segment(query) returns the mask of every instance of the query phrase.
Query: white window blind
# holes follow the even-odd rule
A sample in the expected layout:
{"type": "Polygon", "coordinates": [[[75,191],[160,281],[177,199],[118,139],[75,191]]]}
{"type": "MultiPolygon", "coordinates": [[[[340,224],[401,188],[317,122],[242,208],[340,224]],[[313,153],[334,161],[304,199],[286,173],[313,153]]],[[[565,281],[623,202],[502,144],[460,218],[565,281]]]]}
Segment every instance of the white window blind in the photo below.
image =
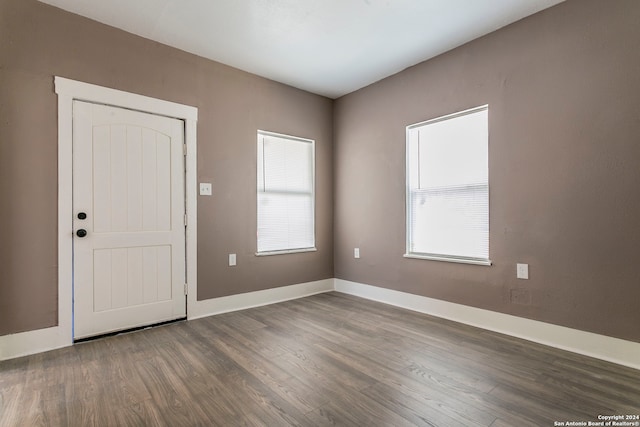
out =
{"type": "Polygon", "coordinates": [[[313,250],[315,245],[314,226],[314,141],[300,138],[266,132],[258,130],[257,181],[257,216],[258,220],[257,235],[257,253],[272,253],[308,250],[313,250]]]}
{"type": "Polygon", "coordinates": [[[407,256],[413,256],[464,262],[489,263],[489,197],[488,174],[488,105],[468,110],[407,127],[407,256]]]}

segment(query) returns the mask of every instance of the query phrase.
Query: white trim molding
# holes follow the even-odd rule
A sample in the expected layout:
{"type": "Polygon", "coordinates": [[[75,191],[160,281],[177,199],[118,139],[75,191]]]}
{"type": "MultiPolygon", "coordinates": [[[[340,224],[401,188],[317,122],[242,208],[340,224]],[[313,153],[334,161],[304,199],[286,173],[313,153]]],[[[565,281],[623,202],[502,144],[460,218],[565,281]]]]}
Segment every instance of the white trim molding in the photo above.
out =
{"type": "MultiPolygon", "coordinates": [[[[195,290],[189,296],[188,321],[213,315],[267,305],[326,292],[336,291],[419,312],[492,331],[633,368],[640,369],[640,343],[633,342],[505,314],[369,285],[338,279],[326,279],[317,281],[233,295],[201,301],[196,301],[195,290]]],[[[62,322],[58,326],[50,328],[4,336],[0,336],[0,361],[72,345],[71,329],[65,329],[62,322]]]]}
{"type": "MultiPolygon", "coordinates": [[[[201,301],[196,300],[196,291],[189,291],[188,306],[188,320],[192,320],[213,315],[276,303],[322,293],[334,291],[334,278],[322,280],[233,295],[201,301]]],[[[0,336],[0,361],[65,347],[73,344],[71,326],[62,324],[55,327],[20,333],[0,336]]],[[[71,316],[68,316],[68,321],[71,322],[71,316]]],[[[69,309],[72,303],[68,303],[69,309]]]]}
{"type": "Polygon", "coordinates": [[[58,326],[2,336],[0,336],[0,361],[28,355],[52,350],[68,346],[72,344],[72,339],[70,333],[67,333],[66,329],[60,325],[58,326]]]}
{"type": "Polygon", "coordinates": [[[633,342],[547,323],[449,302],[340,279],[335,279],[335,290],[344,293],[458,322],[527,340],[637,369],[640,369],[640,343],[633,342]]]}
{"type": "Polygon", "coordinates": [[[188,312],[188,320],[196,319],[213,315],[267,305],[317,294],[322,293],[329,292],[334,290],[334,279],[326,279],[322,280],[262,290],[199,301],[195,306],[191,306],[188,312]]]}

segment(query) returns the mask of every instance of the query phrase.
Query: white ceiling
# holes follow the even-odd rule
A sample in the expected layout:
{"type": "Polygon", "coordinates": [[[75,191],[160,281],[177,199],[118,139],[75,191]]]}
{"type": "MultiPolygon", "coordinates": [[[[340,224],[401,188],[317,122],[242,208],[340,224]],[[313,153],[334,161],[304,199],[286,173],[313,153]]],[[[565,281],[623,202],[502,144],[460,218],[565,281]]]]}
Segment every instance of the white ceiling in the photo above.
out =
{"type": "Polygon", "coordinates": [[[274,80],[315,93],[335,98],[358,89],[562,1],[558,0],[39,0],[63,9],[162,43],[274,80]]]}

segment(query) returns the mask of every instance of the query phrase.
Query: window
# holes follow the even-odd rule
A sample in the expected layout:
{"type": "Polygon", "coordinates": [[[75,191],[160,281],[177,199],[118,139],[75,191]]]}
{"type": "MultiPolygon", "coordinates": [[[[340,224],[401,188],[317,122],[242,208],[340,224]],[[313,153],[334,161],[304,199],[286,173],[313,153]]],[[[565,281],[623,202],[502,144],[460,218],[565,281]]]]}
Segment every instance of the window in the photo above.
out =
{"type": "Polygon", "coordinates": [[[305,139],[262,131],[258,131],[257,156],[257,255],[265,255],[315,250],[314,215],[314,141],[305,139]]]}
{"type": "Polygon", "coordinates": [[[411,257],[489,265],[489,200],[488,171],[488,106],[483,106],[412,125],[407,127],[407,252],[406,257],[411,257]]]}

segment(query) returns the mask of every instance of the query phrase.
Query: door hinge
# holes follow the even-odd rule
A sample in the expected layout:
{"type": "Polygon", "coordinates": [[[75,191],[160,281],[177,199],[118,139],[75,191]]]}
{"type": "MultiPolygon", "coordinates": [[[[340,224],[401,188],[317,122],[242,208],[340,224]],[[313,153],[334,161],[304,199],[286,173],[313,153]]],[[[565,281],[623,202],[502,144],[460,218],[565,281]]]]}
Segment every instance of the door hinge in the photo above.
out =
{"type": "Polygon", "coordinates": [[[184,294],[185,296],[188,295],[188,285],[186,282],[184,285],[184,294]]]}
{"type": "Polygon", "coordinates": [[[184,214],[184,225],[186,228],[187,224],[187,214],[184,214]]]}
{"type": "Polygon", "coordinates": [[[186,156],[187,152],[187,146],[186,144],[187,143],[183,144],[183,155],[186,156]]]}

